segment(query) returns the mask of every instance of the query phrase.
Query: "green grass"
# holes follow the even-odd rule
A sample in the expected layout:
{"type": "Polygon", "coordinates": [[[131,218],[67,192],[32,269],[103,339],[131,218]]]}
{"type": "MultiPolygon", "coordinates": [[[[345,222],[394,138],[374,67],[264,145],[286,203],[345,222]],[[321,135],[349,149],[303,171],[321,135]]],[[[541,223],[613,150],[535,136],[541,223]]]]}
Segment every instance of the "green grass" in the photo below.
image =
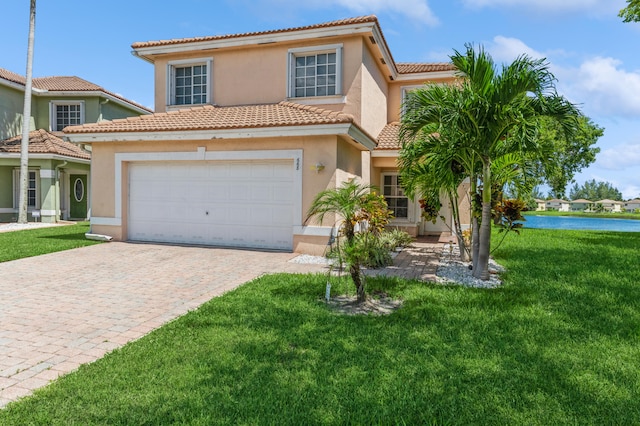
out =
{"type": "Polygon", "coordinates": [[[98,243],[97,241],[87,240],[84,235],[89,229],[89,222],[81,222],[73,225],[61,226],[0,233],[0,262],[3,262],[76,248],[91,245],[98,243]]]}
{"type": "MultiPolygon", "coordinates": [[[[383,290],[404,300],[404,308],[386,317],[350,317],[334,314],[321,302],[326,278],[319,275],[266,275],[208,303],[160,329],[63,378],[0,412],[0,424],[84,425],[93,424],[200,424],[496,424],[513,425],[638,424],[640,417],[640,292],[638,277],[640,233],[584,232],[526,229],[520,235],[510,234],[495,255],[508,269],[503,287],[492,291],[387,279],[368,279],[370,291],[383,290]]],[[[333,283],[337,293],[351,288],[347,283],[333,283]]]]}
{"type": "Polygon", "coordinates": [[[583,212],[579,211],[571,212],[549,211],[529,211],[521,213],[525,216],[529,215],[536,216],[569,216],[580,217],[603,218],[608,219],[606,218],[640,220],[640,214],[636,213],[624,212],[617,213],[609,212],[598,213],[592,212],[583,212]]]}

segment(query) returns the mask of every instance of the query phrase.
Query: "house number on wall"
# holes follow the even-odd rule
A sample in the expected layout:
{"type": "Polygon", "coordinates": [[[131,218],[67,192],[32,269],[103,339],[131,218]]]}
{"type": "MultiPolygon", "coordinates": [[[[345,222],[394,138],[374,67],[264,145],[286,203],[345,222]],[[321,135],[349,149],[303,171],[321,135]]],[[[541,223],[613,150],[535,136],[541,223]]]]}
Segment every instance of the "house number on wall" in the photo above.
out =
{"type": "Polygon", "coordinates": [[[296,158],[296,170],[299,170],[300,168],[300,158],[296,158]]]}

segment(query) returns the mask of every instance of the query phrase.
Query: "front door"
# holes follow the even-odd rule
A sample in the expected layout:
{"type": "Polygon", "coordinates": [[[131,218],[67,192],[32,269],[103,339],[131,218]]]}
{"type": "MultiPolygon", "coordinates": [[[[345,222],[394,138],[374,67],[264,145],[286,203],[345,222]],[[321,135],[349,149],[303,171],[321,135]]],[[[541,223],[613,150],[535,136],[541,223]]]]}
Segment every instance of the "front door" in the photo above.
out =
{"type": "Polygon", "coordinates": [[[78,175],[70,174],[70,218],[75,219],[87,219],[87,175],[78,175]]]}

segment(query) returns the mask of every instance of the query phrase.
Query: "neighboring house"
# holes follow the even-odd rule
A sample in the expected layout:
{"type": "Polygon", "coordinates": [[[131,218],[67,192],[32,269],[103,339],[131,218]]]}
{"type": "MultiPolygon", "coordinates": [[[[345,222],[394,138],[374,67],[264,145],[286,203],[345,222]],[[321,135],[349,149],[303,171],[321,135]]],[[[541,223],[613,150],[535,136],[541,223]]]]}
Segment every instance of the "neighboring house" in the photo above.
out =
{"type": "Polygon", "coordinates": [[[571,207],[571,211],[592,211],[594,206],[594,202],[589,200],[583,199],[578,199],[570,202],[571,207]]]}
{"type": "Polygon", "coordinates": [[[634,199],[628,201],[624,203],[624,209],[628,212],[633,212],[640,211],[640,199],[634,199]]]}
{"type": "Polygon", "coordinates": [[[603,210],[607,212],[621,212],[624,204],[623,202],[608,199],[604,199],[595,202],[596,207],[597,206],[602,206],[603,210]]]}
{"type": "Polygon", "coordinates": [[[546,200],[542,199],[536,199],[534,200],[536,203],[536,211],[545,211],[546,209],[546,200]]]}
{"type": "MultiPolygon", "coordinates": [[[[441,211],[449,223],[433,225],[422,220],[418,201],[408,199],[401,189],[397,161],[400,146],[398,134],[402,100],[407,92],[426,83],[441,84],[454,81],[455,67],[445,63],[395,63],[375,15],[301,27],[252,33],[133,43],[133,54],[155,65],[155,114],[138,118],[67,128],[67,137],[76,144],[91,144],[93,188],[91,232],[109,235],[117,239],[263,248],[322,254],[332,232],[331,219],[321,224],[307,221],[306,213],[316,194],[353,179],[379,186],[394,214],[394,224],[414,235],[447,232],[451,223],[449,206],[441,211]]],[[[462,211],[469,211],[467,197],[463,197],[462,211]]]]}
{"type": "MultiPolygon", "coordinates": [[[[148,109],[77,77],[46,77],[32,79],[32,114],[30,118],[29,165],[28,188],[27,195],[29,220],[40,220],[44,222],[55,222],[61,219],[84,219],[89,217],[90,183],[90,152],[85,148],[63,140],[63,128],[70,125],[76,125],[150,113],[148,109]]],[[[0,67],[0,222],[17,220],[19,199],[20,146],[21,142],[25,78],[0,67]]]]}
{"type": "Polygon", "coordinates": [[[553,199],[549,200],[546,200],[546,210],[553,210],[557,211],[566,212],[570,211],[570,202],[565,200],[559,199],[553,199]]]}

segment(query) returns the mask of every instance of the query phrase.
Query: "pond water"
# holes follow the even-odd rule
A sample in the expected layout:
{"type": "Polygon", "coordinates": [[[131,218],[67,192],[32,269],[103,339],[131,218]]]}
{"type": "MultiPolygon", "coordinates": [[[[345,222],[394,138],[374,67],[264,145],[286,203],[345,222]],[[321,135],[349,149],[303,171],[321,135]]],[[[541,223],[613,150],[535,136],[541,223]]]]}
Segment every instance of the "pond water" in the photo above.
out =
{"type": "Polygon", "coordinates": [[[555,229],[576,230],[597,230],[627,232],[640,232],[640,220],[627,219],[575,217],[565,216],[543,216],[527,215],[524,224],[525,228],[555,229]]]}

